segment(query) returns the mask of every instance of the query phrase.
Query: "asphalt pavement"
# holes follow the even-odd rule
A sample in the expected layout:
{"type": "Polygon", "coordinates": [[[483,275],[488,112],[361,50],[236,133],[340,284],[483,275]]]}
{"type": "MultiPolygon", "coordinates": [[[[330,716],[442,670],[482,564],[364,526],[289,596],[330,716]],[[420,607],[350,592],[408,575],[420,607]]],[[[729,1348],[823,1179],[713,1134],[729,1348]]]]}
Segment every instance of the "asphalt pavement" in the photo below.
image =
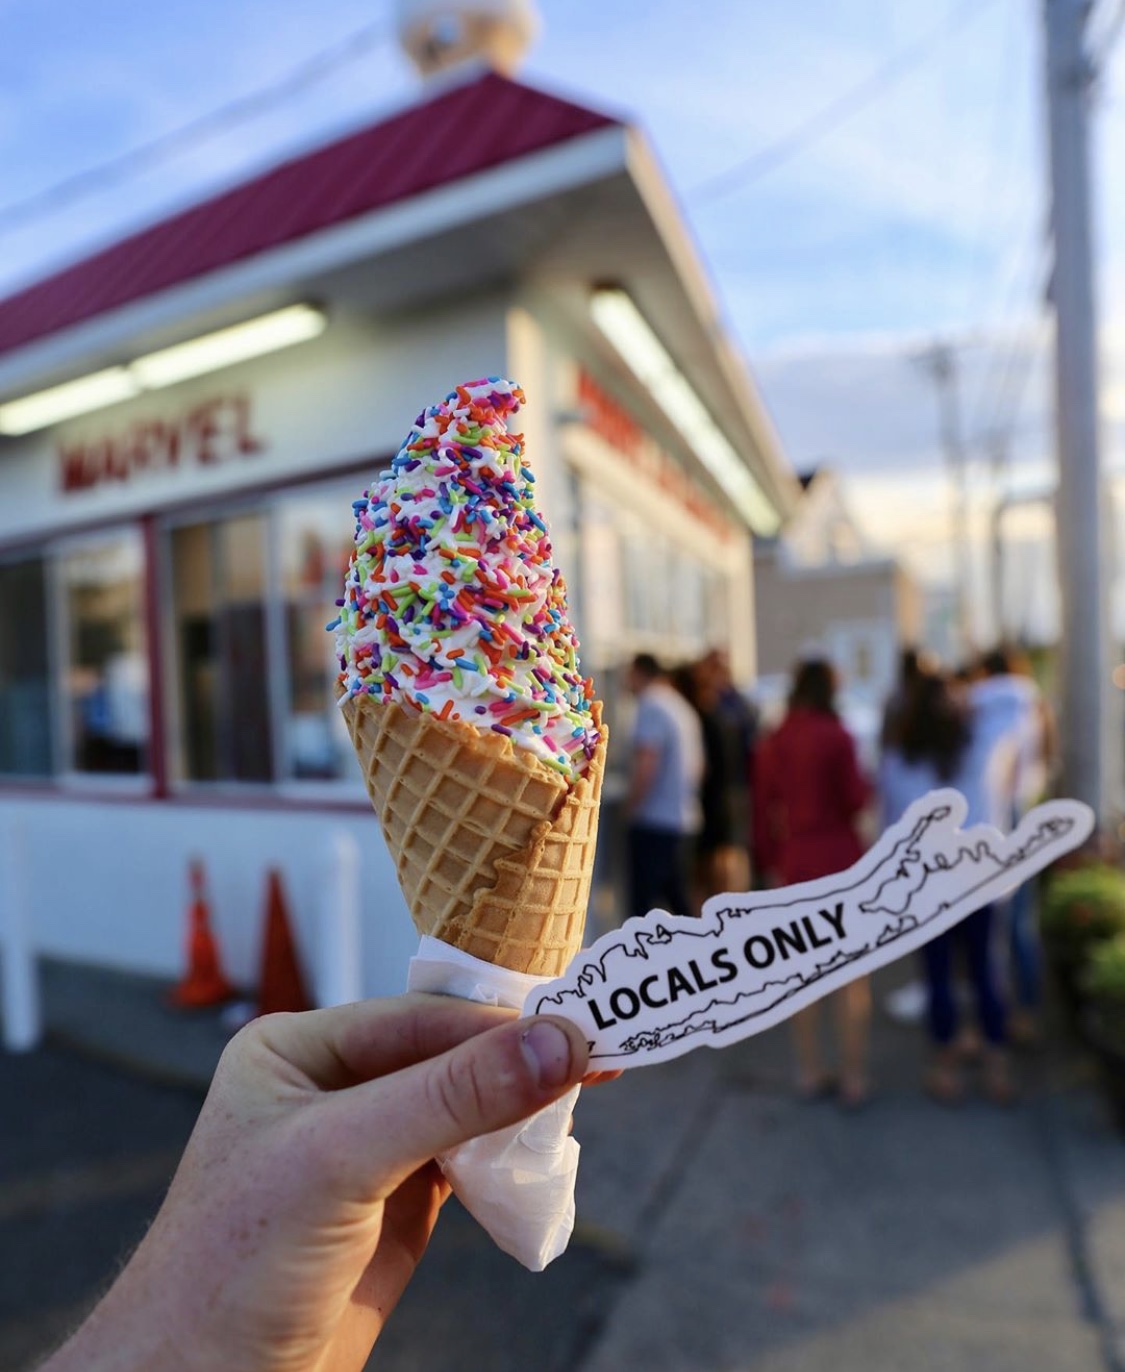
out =
{"type": "MultiPolygon", "coordinates": [[[[1056,1031],[1046,1048],[1020,1059],[1022,1102],[1004,1110],[974,1096],[955,1110],[933,1104],[921,1094],[922,1033],[879,1016],[874,1031],[875,1100],[863,1110],[845,1113],[833,1100],[799,1103],[788,1090],[788,1042],[783,1028],[717,1053],[706,1050],[583,1093],[575,1124],[582,1148],[576,1232],[569,1251],[542,1275],[529,1274],[497,1250],[463,1211],[449,1205],[420,1272],[370,1361],[380,1372],[828,1372],[1010,1372],[1125,1372],[1125,1147],[1095,1089],[1092,1066],[1074,1042],[1056,1031]]],[[[33,1054],[0,1058],[0,1369],[30,1370],[80,1318],[140,1236],[160,1201],[226,1035],[215,1015],[187,1018],[166,1008],[157,982],[48,963],[43,979],[51,1038],[33,1054]]]]}

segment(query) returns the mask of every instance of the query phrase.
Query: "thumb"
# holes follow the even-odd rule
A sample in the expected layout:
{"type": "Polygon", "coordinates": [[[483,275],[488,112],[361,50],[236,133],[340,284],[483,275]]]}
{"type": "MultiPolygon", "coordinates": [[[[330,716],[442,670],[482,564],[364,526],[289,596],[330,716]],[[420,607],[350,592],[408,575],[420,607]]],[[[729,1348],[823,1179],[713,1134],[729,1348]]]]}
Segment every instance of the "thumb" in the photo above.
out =
{"type": "Polygon", "coordinates": [[[369,1195],[372,1184],[379,1195],[386,1195],[420,1165],[466,1140],[504,1128],[532,1115],[581,1082],[588,1066],[588,1046],[581,1029],[571,1021],[552,1016],[517,1020],[473,1037],[442,1055],[336,1095],[337,1103],[348,1110],[348,1134],[355,1146],[347,1150],[363,1173],[354,1178],[369,1195]]]}

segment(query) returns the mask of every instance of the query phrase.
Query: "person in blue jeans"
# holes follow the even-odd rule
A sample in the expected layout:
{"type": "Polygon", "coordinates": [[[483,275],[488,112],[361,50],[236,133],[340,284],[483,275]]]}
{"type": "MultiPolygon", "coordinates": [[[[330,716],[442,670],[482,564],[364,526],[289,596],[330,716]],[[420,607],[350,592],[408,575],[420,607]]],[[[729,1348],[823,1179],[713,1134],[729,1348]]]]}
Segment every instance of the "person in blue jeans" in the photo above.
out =
{"type": "MultiPolygon", "coordinates": [[[[884,750],[878,777],[885,825],[896,822],[911,803],[937,787],[954,786],[968,801],[967,826],[992,820],[993,800],[990,787],[993,742],[985,730],[974,731],[973,714],[944,677],[928,672],[915,681],[892,742],[884,750]]],[[[989,904],[926,945],[922,951],[928,994],[928,1021],[934,1054],[924,1082],[929,1093],[943,1103],[956,1103],[963,1096],[962,1061],[956,1047],[960,1015],[954,988],[955,959],[963,951],[985,1047],[982,1060],[984,1090],[997,1103],[1010,1103],[1015,1096],[1006,1049],[1006,1011],[995,947],[995,907],[989,904]]]]}
{"type": "MultiPolygon", "coordinates": [[[[989,819],[1003,830],[1014,829],[1023,815],[1042,799],[1048,789],[1053,743],[1053,728],[1050,712],[1035,682],[1027,657],[1001,645],[982,656],[978,678],[969,689],[969,701],[982,751],[991,757],[990,789],[995,811],[989,819]]],[[[1038,1037],[1038,1019],[1042,1010],[1042,957],[1036,924],[1035,887],[1031,882],[1022,884],[1000,908],[999,918],[1007,933],[1012,1001],[1008,1036],[1015,1042],[1033,1043],[1038,1037]]]]}

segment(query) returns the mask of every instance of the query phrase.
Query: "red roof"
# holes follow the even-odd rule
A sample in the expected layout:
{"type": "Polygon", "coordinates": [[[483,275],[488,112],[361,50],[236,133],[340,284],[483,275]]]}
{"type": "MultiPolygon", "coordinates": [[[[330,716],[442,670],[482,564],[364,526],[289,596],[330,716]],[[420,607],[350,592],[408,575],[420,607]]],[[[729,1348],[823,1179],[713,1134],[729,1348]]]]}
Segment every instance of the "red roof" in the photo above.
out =
{"type": "Polygon", "coordinates": [[[460,86],[352,135],[284,163],[240,185],[128,237],[0,302],[0,354],[118,307],[366,213],[614,123],[610,118],[491,73],[470,84],[460,86]]]}

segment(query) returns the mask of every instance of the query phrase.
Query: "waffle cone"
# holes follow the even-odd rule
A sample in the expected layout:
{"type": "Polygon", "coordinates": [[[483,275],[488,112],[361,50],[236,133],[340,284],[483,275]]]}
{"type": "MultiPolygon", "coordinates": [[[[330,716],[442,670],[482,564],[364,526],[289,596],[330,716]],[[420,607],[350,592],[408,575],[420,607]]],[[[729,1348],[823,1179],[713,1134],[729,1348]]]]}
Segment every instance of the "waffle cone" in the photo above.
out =
{"type": "MultiPolygon", "coordinates": [[[[532,975],[559,976],[581,947],[592,874],[606,746],[606,730],[584,775],[572,783],[505,736],[458,721],[441,721],[432,714],[361,696],[344,701],[343,713],[417,932],[435,937],[482,960],[532,975]]],[[[594,704],[594,718],[600,725],[600,705],[594,704]]]]}

